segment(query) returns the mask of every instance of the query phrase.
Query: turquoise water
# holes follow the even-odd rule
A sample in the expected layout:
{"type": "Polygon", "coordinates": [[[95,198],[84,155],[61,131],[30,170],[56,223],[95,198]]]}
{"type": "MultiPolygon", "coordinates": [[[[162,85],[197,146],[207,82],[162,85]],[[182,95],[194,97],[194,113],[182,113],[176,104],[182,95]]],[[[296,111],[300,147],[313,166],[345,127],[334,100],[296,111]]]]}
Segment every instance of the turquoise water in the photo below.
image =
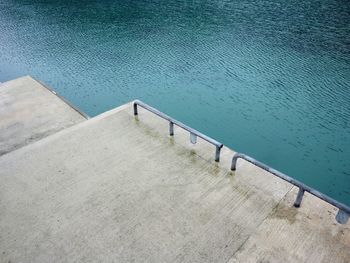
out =
{"type": "Polygon", "coordinates": [[[0,0],[0,82],[29,74],[47,83],[68,99],[90,115],[96,115],[136,98],[141,99],[236,150],[246,153],[308,184],[350,206],[350,3],[346,1],[327,0],[289,1],[276,0],[266,1],[158,1],[20,1],[0,0]]]}

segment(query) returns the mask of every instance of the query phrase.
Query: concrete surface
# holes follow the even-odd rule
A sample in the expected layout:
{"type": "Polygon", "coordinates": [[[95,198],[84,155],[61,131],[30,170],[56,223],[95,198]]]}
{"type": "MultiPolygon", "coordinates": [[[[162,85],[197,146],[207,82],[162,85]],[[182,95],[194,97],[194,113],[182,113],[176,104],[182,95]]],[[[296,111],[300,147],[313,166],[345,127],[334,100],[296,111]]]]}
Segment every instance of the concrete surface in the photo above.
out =
{"type": "Polygon", "coordinates": [[[350,225],[338,225],[334,218],[337,209],[307,194],[299,210],[292,206],[297,190],[287,183],[243,161],[239,161],[236,173],[229,171],[233,151],[224,147],[220,164],[214,162],[214,147],[201,140],[195,145],[189,144],[189,134],[177,127],[173,138],[168,137],[168,123],[140,108],[138,120],[133,117],[131,104],[128,104],[66,129],[0,157],[0,262],[253,262],[350,262],[350,225]]]}
{"type": "Polygon", "coordinates": [[[0,89],[0,156],[54,133],[58,131],[71,126],[85,120],[83,116],[73,109],[41,84],[28,76],[9,81],[1,84],[0,89]]]}

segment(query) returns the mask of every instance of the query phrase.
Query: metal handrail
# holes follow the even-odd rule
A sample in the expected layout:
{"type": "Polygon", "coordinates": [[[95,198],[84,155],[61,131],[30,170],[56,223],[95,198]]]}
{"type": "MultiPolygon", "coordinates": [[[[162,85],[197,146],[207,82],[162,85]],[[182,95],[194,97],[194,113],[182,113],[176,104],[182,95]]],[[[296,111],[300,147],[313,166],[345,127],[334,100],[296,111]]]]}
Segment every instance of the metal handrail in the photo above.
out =
{"type": "Polygon", "coordinates": [[[134,115],[136,116],[138,115],[138,111],[137,106],[139,106],[151,112],[168,121],[169,121],[169,135],[172,136],[174,135],[174,125],[175,125],[182,128],[190,133],[191,142],[196,144],[196,138],[197,136],[208,142],[212,144],[216,147],[215,157],[215,161],[219,163],[220,157],[220,153],[221,149],[223,146],[223,144],[211,138],[192,128],[163,113],[158,110],[139,100],[135,100],[133,103],[134,115]]]}
{"type": "Polygon", "coordinates": [[[349,220],[350,214],[350,207],[344,204],[339,202],[328,196],[310,187],[299,181],[294,179],[279,171],[274,169],[263,163],[258,161],[251,157],[247,155],[241,153],[237,153],[233,156],[231,166],[231,170],[235,171],[236,169],[237,160],[240,158],[245,160],[272,174],[298,187],[299,189],[294,205],[296,207],[300,207],[305,191],[317,197],[338,208],[339,210],[336,216],[337,223],[345,224],[349,220]]]}
{"type": "MultiPolygon", "coordinates": [[[[339,210],[336,216],[337,223],[345,224],[349,220],[350,216],[350,207],[344,204],[339,202],[332,198],[312,188],[297,180],[292,178],[285,174],[279,171],[274,169],[267,165],[247,155],[240,153],[236,153],[232,159],[231,166],[231,170],[235,172],[238,159],[243,159],[276,176],[298,187],[299,189],[294,205],[296,207],[300,207],[305,191],[338,208],[339,210]]],[[[182,123],[139,100],[135,100],[133,103],[134,115],[137,116],[138,114],[138,106],[139,106],[147,110],[168,121],[169,121],[169,135],[172,136],[174,135],[174,124],[190,132],[190,138],[192,143],[196,143],[197,136],[203,139],[212,144],[216,147],[215,157],[215,161],[219,163],[220,157],[220,152],[223,144],[182,123]]]]}

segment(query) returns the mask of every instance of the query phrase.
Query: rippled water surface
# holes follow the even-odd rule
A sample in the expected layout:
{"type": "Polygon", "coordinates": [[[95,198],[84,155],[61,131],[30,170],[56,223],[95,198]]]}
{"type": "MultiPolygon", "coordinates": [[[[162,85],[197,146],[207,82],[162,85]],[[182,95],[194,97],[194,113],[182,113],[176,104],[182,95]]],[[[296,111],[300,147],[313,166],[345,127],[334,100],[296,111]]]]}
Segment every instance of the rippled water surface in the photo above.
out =
{"type": "Polygon", "coordinates": [[[88,114],[95,115],[136,98],[141,99],[197,129],[219,140],[233,149],[246,153],[350,205],[350,2],[346,0],[266,1],[183,1],[179,0],[169,1],[50,1],[0,0],[0,82],[29,74],[46,82],[88,114]]]}

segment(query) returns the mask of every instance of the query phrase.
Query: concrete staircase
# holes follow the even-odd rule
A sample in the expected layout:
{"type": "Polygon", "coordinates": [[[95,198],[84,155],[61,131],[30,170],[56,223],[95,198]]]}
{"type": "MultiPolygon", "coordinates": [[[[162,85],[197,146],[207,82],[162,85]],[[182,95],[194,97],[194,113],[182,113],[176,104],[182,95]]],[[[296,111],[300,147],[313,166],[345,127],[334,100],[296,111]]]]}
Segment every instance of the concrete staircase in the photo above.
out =
{"type": "MultiPolygon", "coordinates": [[[[175,127],[175,137],[167,136],[168,123],[141,108],[137,119],[133,116],[131,103],[87,120],[73,110],[62,110],[72,122],[59,121],[58,130],[15,148],[0,157],[0,262],[297,262],[350,262],[350,225],[338,225],[334,219],[337,209],[307,193],[301,208],[297,209],[292,206],[297,190],[289,184],[245,162],[240,162],[236,173],[229,171],[230,161],[234,152],[224,146],[220,163],[214,161],[214,147],[199,139],[198,144],[192,145],[187,132],[175,127]]],[[[40,123],[34,110],[31,117],[40,123]]],[[[62,117],[60,113],[50,116],[54,119],[62,117]]],[[[59,108],[68,106],[63,103],[59,108]]]]}

